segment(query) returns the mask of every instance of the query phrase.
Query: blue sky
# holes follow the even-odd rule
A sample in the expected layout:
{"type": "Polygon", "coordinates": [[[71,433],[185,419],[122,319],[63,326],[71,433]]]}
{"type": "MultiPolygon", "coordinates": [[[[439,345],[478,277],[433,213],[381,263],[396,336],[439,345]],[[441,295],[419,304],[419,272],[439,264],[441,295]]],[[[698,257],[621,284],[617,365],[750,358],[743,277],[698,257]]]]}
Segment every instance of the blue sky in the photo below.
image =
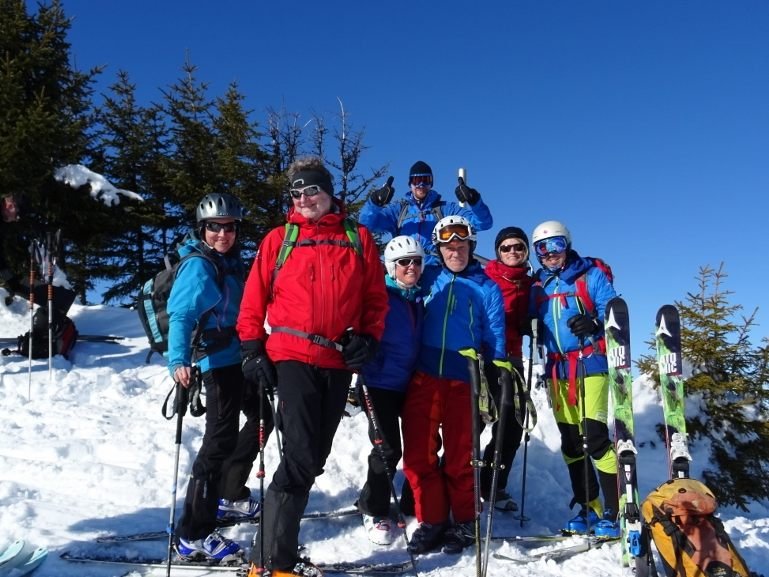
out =
{"type": "MultiPolygon", "coordinates": [[[[641,344],[651,333],[657,307],[698,289],[695,278],[700,266],[726,264],[727,287],[747,311],[765,305],[768,280],[763,246],[769,178],[769,3],[764,0],[729,1],[615,0],[440,1],[234,1],[63,0],[66,13],[74,19],[69,39],[77,68],[106,65],[100,89],[114,82],[118,70],[128,70],[142,100],[160,100],[160,89],[178,80],[187,54],[216,96],[235,80],[259,120],[268,107],[334,118],[341,98],[356,128],[365,130],[369,147],[360,168],[390,164],[398,196],[405,192],[408,167],[420,158],[433,166],[436,189],[451,199],[460,166],[494,212],[495,227],[479,236],[479,253],[492,255],[494,234],[503,226],[518,225],[530,233],[541,220],[560,219],[571,229],[575,248],[584,255],[602,256],[614,268],[616,289],[630,302],[636,356],[647,351],[641,344]]],[[[762,325],[753,333],[755,341],[769,333],[762,325]]],[[[769,324],[768,312],[761,309],[758,319],[769,324]]]]}

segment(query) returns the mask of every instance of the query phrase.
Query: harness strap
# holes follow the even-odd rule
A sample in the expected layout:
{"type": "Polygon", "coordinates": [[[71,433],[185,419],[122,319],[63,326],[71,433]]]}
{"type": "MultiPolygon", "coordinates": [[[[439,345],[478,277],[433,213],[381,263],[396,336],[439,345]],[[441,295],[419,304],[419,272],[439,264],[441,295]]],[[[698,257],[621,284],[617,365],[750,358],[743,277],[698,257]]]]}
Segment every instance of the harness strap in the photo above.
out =
{"type": "Polygon", "coordinates": [[[284,333],[288,334],[309,340],[317,345],[336,350],[341,352],[343,348],[342,345],[321,335],[309,333],[288,327],[271,327],[272,332],[284,333]]]}
{"type": "MultiPolygon", "coordinates": [[[[552,368],[552,375],[551,379],[553,383],[554,393],[557,393],[558,379],[558,370],[557,363],[561,363],[565,360],[568,361],[568,381],[569,385],[568,394],[568,401],[570,405],[576,405],[578,396],[577,389],[577,375],[578,363],[580,350],[568,352],[564,354],[556,352],[548,353],[548,359],[554,361],[552,368]]],[[[590,356],[594,351],[593,345],[586,345],[582,350],[583,356],[590,356]]],[[[598,346],[599,351],[605,352],[605,343],[603,339],[598,339],[598,346]]]]}
{"type": "MultiPolygon", "coordinates": [[[[436,220],[436,222],[442,219],[444,215],[439,203],[431,208],[426,210],[419,210],[418,214],[420,222],[424,221],[426,214],[432,213],[436,220]]],[[[399,232],[405,221],[409,211],[409,203],[405,198],[401,202],[401,208],[396,225],[396,230],[399,232]]]]}

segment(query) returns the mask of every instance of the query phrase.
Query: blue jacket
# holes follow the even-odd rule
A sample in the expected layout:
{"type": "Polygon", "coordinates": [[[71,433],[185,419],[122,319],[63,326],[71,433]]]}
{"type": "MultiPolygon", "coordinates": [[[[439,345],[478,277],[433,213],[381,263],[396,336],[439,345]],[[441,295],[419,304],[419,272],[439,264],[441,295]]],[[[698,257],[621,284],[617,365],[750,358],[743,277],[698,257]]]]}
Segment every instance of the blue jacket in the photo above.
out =
{"type": "Polygon", "coordinates": [[[192,337],[198,321],[207,311],[214,310],[208,315],[204,328],[203,346],[208,345],[212,352],[203,354],[197,363],[202,372],[240,363],[240,342],[234,329],[243,293],[245,268],[236,248],[227,255],[223,255],[209,248],[196,238],[192,238],[180,247],[179,253],[182,257],[188,254],[205,252],[219,262],[220,268],[224,273],[223,284],[219,284],[215,267],[206,258],[189,258],[179,266],[167,306],[169,318],[169,344],[167,356],[170,375],[180,366],[192,366],[192,337]]]}
{"type": "MultiPolygon", "coordinates": [[[[575,251],[570,250],[565,266],[561,271],[552,272],[543,268],[537,271],[534,284],[531,289],[531,313],[542,321],[542,338],[549,355],[546,375],[550,376],[554,360],[549,356],[555,353],[562,355],[579,350],[579,340],[567,326],[569,319],[579,314],[591,314],[602,326],[606,305],[616,294],[614,287],[603,272],[588,258],[582,258],[575,251]],[[588,311],[576,294],[577,281],[584,273],[587,291],[595,307],[595,311],[588,311]]],[[[585,370],[588,375],[608,372],[606,355],[596,350],[585,358],[585,370]]],[[[598,345],[596,349],[600,348],[600,341],[605,337],[602,329],[587,341],[586,345],[598,345]]],[[[558,366],[558,378],[568,378],[568,367],[566,362],[560,362],[558,366]]]]}
{"type": "Polygon", "coordinates": [[[419,351],[424,316],[422,298],[417,289],[404,290],[396,285],[389,275],[386,278],[389,308],[385,321],[385,329],[375,358],[363,367],[362,372],[367,386],[397,391],[405,392],[415,367],[419,351]]]}
{"type": "Polygon", "coordinates": [[[393,202],[383,207],[378,206],[368,199],[362,208],[359,217],[359,222],[376,233],[390,233],[393,237],[399,235],[408,235],[419,239],[426,254],[426,264],[440,265],[432,243],[432,233],[435,226],[442,217],[455,215],[465,217],[471,224],[476,232],[490,229],[493,225],[493,219],[489,209],[482,199],[478,200],[475,205],[462,207],[459,203],[442,200],[441,195],[434,190],[430,190],[424,200],[419,204],[410,192],[398,202],[393,202]]]}
{"type": "Polygon", "coordinates": [[[467,359],[458,353],[461,349],[472,348],[480,352],[489,360],[505,358],[505,314],[503,297],[498,285],[487,276],[478,262],[473,260],[464,271],[456,274],[443,267],[429,267],[422,276],[421,284],[428,291],[425,301],[425,314],[422,343],[417,369],[434,376],[468,382],[470,378],[467,359]]]}

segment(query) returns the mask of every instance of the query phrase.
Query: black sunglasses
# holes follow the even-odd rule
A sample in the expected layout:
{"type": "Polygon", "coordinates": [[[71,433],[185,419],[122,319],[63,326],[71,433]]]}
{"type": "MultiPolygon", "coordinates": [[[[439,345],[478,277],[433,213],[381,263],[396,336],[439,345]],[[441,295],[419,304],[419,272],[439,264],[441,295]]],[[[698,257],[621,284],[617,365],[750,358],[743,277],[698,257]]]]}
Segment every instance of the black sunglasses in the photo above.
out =
{"type": "Polygon", "coordinates": [[[226,233],[232,233],[237,231],[237,226],[238,226],[236,222],[222,223],[214,222],[206,222],[205,226],[207,230],[214,233],[218,233],[222,231],[226,233]]]}
{"type": "Polygon", "coordinates": [[[520,252],[525,252],[526,248],[525,244],[521,244],[515,243],[517,244],[505,245],[500,245],[499,250],[502,253],[507,253],[511,251],[520,252]]]}

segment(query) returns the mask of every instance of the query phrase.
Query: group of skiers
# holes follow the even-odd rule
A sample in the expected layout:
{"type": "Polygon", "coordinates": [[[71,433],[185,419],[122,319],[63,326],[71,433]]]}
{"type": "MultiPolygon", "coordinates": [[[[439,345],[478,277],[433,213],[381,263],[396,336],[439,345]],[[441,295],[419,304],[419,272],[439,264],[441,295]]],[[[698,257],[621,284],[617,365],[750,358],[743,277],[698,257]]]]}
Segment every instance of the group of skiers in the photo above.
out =
{"type": "Polygon", "coordinates": [[[176,381],[188,387],[198,367],[207,398],[205,434],[191,473],[176,545],[179,556],[225,561],[243,554],[239,546],[216,532],[217,519],[262,515],[248,575],[317,577],[322,573],[299,553],[299,527],[315,477],[321,475],[344,410],[354,372],[368,417],[372,446],[366,479],[357,503],[372,543],[390,544],[396,535],[391,505],[393,474],[401,460],[407,488],[412,491],[417,526],[407,544],[412,555],[439,549],[454,555],[476,542],[476,484],[486,505],[507,512],[517,507],[505,488],[523,429],[513,417],[505,423],[499,467],[493,467],[498,428],[483,453],[479,476],[472,459],[471,366],[467,357],[481,356],[492,395],[498,397],[501,378],[523,371],[522,336],[530,335],[532,317],[542,323],[539,333],[548,353],[546,372],[573,493],[581,511],[563,527],[568,532],[618,536],[617,461],[608,432],[608,373],[601,318],[614,290],[604,271],[573,251],[569,229],[554,220],[535,227],[531,245],[542,268],[531,275],[529,238],[520,227],[503,227],[494,239],[495,257],[483,267],[475,256],[476,232],[492,228],[492,215],[478,192],[459,179],[456,202],[445,201],[433,188],[433,171],[424,161],[415,162],[408,174],[409,193],[395,203],[392,181],[371,193],[355,223],[335,196],[332,176],[318,157],[299,159],[288,170],[291,202],[286,225],[271,230],[263,240],[246,280],[237,236],[245,212],[237,198],[227,194],[206,194],[197,207],[197,230],[184,249],[208,257],[187,259],[181,265],[169,301],[169,370],[176,381]],[[273,392],[277,393],[276,427],[280,434],[282,456],[260,504],[245,483],[271,429],[273,392]],[[381,259],[371,231],[391,235],[381,259]],[[492,470],[498,471],[498,490],[492,494],[492,470]],[[238,431],[241,409],[248,419],[238,431]]]}

